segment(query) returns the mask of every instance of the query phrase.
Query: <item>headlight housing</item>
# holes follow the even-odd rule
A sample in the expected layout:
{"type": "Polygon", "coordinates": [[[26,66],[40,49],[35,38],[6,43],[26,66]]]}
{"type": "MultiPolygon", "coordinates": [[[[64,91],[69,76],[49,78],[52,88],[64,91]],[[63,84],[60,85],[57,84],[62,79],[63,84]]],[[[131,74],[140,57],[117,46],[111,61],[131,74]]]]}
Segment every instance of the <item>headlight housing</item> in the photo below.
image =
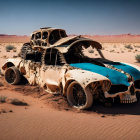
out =
{"type": "Polygon", "coordinates": [[[128,82],[134,81],[132,76],[130,74],[128,77],[128,82]]]}
{"type": "Polygon", "coordinates": [[[106,80],[104,81],[102,81],[102,89],[105,93],[105,91],[109,91],[111,87],[111,82],[106,80]]]}
{"type": "Polygon", "coordinates": [[[111,82],[107,80],[102,80],[104,81],[100,81],[94,82],[90,84],[89,84],[88,88],[89,86],[90,91],[94,93],[98,93],[98,91],[103,91],[104,92],[109,91],[111,86],[111,82]]]}

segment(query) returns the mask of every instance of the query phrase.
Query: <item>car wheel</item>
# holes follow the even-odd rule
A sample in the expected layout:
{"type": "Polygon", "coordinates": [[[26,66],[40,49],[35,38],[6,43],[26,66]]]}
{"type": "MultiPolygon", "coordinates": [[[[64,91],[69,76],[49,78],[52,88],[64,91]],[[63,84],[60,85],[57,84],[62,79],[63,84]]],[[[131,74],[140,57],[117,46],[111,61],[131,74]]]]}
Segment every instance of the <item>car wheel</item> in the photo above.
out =
{"type": "Polygon", "coordinates": [[[14,67],[9,67],[5,72],[5,79],[9,84],[14,85],[18,84],[20,81],[21,77],[20,72],[17,68],[13,66],[14,67]]]}
{"type": "Polygon", "coordinates": [[[67,99],[69,104],[75,108],[80,109],[86,109],[92,106],[93,102],[93,98],[92,94],[88,91],[85,91],[78,82],[74,81],[69,85],[69,86],[67,90],[67,99]]]}
{"type": "Polygon", "coordinates": [[[21,49],[21,50],[20,54],[21,58],[26,59],[26,57],[27,53],[32,51],[32,47],[28,44],[24,44],[21,49]]]}

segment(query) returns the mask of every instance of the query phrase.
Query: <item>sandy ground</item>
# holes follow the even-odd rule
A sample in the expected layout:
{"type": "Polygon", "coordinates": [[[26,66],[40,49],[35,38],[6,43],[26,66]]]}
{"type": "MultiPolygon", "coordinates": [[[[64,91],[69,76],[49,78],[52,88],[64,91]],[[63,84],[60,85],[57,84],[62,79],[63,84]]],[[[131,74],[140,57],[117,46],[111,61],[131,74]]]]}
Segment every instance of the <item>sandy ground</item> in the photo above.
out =
{"type": "Polygon", "coordinates": [[[140,102],[134,104],[129,105],[115,104],[112,108],[107,108],[100,104],[95,104],[90,110],[84,111],[78,111],[68,106],[66,102],[62,100],[60,96],[54,97],[49,94],[43,96],[37,97],[38,91],[35,87],[31,87],[27,85],[25,87],[21,85],[17,86],[10,86],[5,83],[2,77],[1,82],[5,85],[0,88],[0,96],[5,96],[11,98],[15,98],[20,100],[24,100],[24,102],[28,103],[28,106],[17,106],[5,103],[0,104],[0,110],[5,109],[6,113],[0,113],[0,136],[2,140],[11,140],[11,138],[17,140],[23,140],[27,139],[36,140],[42,140],[46,139],[59,140],[65,139],[72,140],[82,140],[89,139],[87,140],[98,139],[115,139],[113,140],[122,139],[131,139],[138,140],[140,136],[140,109],[139,111],[140,106],[140,102]],[[9,112],[10,109],[13,112],[9,112]]]}
{"type": "MultiPolygon", "coordinates": [[[[52,140],[86,140],[94,140],[111,139],[116,140],[121,139],[139,140],[140,136],[140,101],[136,103],[128,105],[120,104],[115,104],[110,108],[105,107],[101,104],[95,103],[91,109],[84,111],[78,111],[70,107],[67,103],[65,98],[60,96],[55,96],[45,93],[41,88],[27,85],[10,86],[4,81],[4,77],[0,77],[0,96],[5,96],[9,98],[14,98],[22,100],[28,104],[28,106],[20,106],[14,105],[7,103],[0,103],[0,140],[12,140],[10,139],[19,140],[26,140],[24,139],[33,140],[45,140],[43,139],[52,140]],[[2,110],[4,110],[4,114],[2,110]]],[[[117,61],[120,61],[134,64],[140,66],[140,64],[135,60],[135,56],[140,53],[140,43],[102,43],[103,47],[103,52],[106,58],[117,61]],[[131,45],[131,49],[126,48],[126,46],[131,45]]],[[[10,44],[15,46],[18,50],[15,52],[11,51],[6,53],[5,47],[10,43],[0,43],[0,68],[6,59],[6,58],[15,57],[17,56],[23,43],[14,43],[10,44]]],[[[93,53],[87,54],[92,57],[98,57],[97,51],[93,53]]],[[[138,96],[139,100],[140,100],[140,96],[138,96]]]]}

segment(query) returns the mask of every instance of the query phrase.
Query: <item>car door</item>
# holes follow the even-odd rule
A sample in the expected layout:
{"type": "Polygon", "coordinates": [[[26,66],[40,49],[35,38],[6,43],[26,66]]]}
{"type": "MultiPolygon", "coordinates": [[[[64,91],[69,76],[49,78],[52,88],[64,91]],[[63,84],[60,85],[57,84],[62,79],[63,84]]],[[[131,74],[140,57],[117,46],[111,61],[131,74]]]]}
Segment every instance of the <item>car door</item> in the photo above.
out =
{"type": "Polygon", "coordinates": [[[40,78],[40,83],[42,87],[47,88],[45,89],[49,92],[55,93],[60,91],[62,79],[64,77],[65,69],[64,70],[62,66],[59,62],[58,53],[56,50],[48,49],[46,51],[46,55],[44,57],[44,63],[41,68],[40,76],[41,80],[40,78]]]}

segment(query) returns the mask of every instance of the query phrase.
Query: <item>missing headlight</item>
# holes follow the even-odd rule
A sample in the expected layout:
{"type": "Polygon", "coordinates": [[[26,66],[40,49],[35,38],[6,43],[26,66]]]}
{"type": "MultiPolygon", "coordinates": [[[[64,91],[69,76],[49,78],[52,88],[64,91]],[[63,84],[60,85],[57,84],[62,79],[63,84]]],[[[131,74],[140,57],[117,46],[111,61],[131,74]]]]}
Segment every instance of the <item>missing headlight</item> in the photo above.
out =
{"type": "Polygon", "coordinates": [[[134,83],[135,88],[140,89],[140,80],[136,80],[134,83]]]}
{"type": "Polygon", "coordinates": [[[114,93],[124,92],[128,90],[128,87],[124,85],[112,85],[109,91],[110,94],[116,94],[114,93]]]}

